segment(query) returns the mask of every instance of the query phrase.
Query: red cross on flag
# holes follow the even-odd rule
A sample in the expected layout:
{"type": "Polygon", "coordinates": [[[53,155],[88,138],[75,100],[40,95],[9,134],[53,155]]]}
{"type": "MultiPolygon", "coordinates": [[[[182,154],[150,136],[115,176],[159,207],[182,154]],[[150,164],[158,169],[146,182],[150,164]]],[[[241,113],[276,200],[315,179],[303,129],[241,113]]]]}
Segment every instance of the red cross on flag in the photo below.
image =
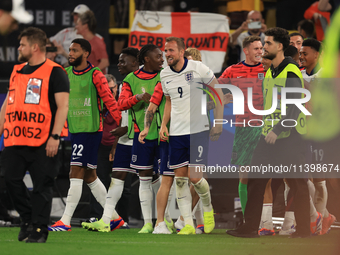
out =
{"type": "Polygon", "coordinates": [[[187,47],[194,47],[201,51],[202,57],[202,62],[212,69],[213,72],[217,73],[221,72],[222,65],[225,57],[229,36],[229,26],[227,17],[221,14],[201,13],[188,13],[141,11],[137,11],[131,30],[129,41],[129,46],[138,48],[139,49],[143,46],[150,43],[157,45],[163,52],[164,50],[165,39],[170,36],[182,37],[187,47]]]}

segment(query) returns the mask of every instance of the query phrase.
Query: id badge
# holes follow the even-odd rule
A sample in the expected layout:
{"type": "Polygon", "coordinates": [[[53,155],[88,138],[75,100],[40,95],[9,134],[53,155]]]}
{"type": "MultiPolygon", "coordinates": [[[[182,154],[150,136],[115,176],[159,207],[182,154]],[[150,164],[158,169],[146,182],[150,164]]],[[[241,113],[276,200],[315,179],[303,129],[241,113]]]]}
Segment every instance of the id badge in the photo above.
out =
{"type": "Polygon", "coordinates": [[[28,82],[26,90],[25,103],[30,104],[39,104],[41,95],[41,91],[42,79],[34,78],[30,78],[28,82]]]}

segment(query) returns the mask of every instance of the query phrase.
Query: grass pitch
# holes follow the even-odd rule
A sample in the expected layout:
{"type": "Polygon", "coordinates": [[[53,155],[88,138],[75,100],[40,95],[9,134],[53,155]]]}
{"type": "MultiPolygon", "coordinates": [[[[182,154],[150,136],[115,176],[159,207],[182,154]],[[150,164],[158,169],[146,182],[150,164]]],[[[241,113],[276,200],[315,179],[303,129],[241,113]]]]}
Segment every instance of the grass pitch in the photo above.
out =
{"type": "Polygon", "coordinates": [[[237,238],[227,235],[224,230],[218,229],[209,234],[186,236],[179,236],[175,234],[169,235],[138,234],[139,229],[119,230],[109,233],[92,232],[79,228],[72,228],[72,232],[50,232],[47,243],[43,244],[27,244],[16,240],[19,232],[19,228],[8,228],[2,227],[0,230],[0,254],[5,255],[9,254],[14,255],[18,254],[23,255],[45,255],[64,254],[75,255],[79,254],[83,255],[90,254],[98,255],[111,254],[148,255],[155,254],[160,255],[173,254],[195,254],[219,255],[217,254],[230,255],[281,255],[340,255],[340,230],[332,230],[329,235],[320,236],[304,239],[290,239],[286,236],[275,236],[255,238],[237,238]]]}

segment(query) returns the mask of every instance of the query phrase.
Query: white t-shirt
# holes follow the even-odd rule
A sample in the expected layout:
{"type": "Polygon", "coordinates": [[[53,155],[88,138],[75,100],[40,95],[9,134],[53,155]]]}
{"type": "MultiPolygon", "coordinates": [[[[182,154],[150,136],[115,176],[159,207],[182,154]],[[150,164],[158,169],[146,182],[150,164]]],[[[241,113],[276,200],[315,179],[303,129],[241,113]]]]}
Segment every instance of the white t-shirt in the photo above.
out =
{"type": "MultiPolygon", "coordinates": [[[[240,55],[240,59],[239,62],[244,61],[246,57],[243,51],[243,46],[242,48],[243,42],[243,40],[247,37],[252,35],[248,32],[246,31],[242,33],[238,36],[237,41],[237,45],[239,45],[241,49],[240,55]]],[[[265,35],[264,33],[260,33],[259,37],[261,38],[262,45],[264,45],[264,41],[265,35]]]]}
{"type": "MultiPolygon", "coordinates": [[[[127,133],[119,138],[118,143],[124,145],[132,146],[133,144],[133,139],[129,139],[128,135],[128,131],[127,133]]],[[[128,110],[123,110],[125,111],[121,111],[121,117],[122,115],[121,123],[121,127],[122,127],[128,126],[128,110]]],[[[122,83],[119,87],[119,91],[121,94],[122,87],[122,83]]]]}
{"type": "MultiPolygon", "coordinates": [[[[77,38],[83,38],[83,36],[79,34],[77,34],[77,29],[76,31],[75,27],[68,27],[70,28],[66,28],[60,31],[55,35],[49,38],[52,43],[54,40],[59,44],[61,44],[65,51],[68,53],[72,41],[77,38]]],[[[68,59],[61,55],[57,55],[55,61],[59,63],[61,65],[63,65],[68,62],[68,59]]],[[[96,33],[95,36],[97,36],[101,39],[103,40],[103,37],[96,33]]]]}
{"type": "MultiPolygon", "coordinates": [[[[57,43],[62,45],[64,49],[67,53],[69,52],[69,48],[71,44],[72,41],[77,38],[83,38],[82,36],[76,33],[76,29],[73,27],[68,27],[70,28],[66,28],[60,31],[55,35],[50,38],[51,42],[52,42],[55,40],[57,43]]],[[[55,60],[62,65],[63,65],[68,61],[65,57],[61,55],[57,55],[56,59],[55,60]]]]}
{"type": "Polygon", "coordinates": [[[185,63],[181,71],[177,72],[168,66],[161,71],[160,75],[163,91],[165,96],[170,96],[171,102],[171,114],[169,135],[173,136],[193,134],[201,132],[209,129],[209,121],[207,115],[202,115],[202,95],[204,95],[202,89],[207,89],[207,87],[202,84],[204,83],[209,85],[215,77],[215,76],[211,69],[199,61],[194,61],[185,59],[185,63]]]}

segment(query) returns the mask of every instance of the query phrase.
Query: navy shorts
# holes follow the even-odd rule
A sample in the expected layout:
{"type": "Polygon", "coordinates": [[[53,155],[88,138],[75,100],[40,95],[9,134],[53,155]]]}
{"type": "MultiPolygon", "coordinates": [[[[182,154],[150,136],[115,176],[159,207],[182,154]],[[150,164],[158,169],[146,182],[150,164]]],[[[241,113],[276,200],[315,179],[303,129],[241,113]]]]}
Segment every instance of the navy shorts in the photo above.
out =
{"type": "Polygon", "coordinates": [[[97,162],[99,146],[101,142],[102,136],[102,132],[94,132],[92,133],[79,133],[71,134],[72,150],[71,160],[70,165],[84,167],[92,169],[97,169],[97,162]]]}
{"type": "Polygon", "coordinates": [[[175,136],[169,136],[169,169],[176,169],[187,165],[192,167],[199,166],[205,166],[207,163],[208,152],[209,138],[209,131],[205,131],[198,133],[189,135],[175,136]]]}
{"type": "Polygon", "coordinates": [[[159,146],[160,152],[160,173],[161,175],[165,175],[174,176],[174,171],[171,169],[169,169],[169,144],[170,143],[161,141],[159,146]]]}
{"type": "Polygon", "coordinates": [[[139,133],[135,133],[134,136],[132,150],[132,155],[131,160],[130,167],[139,171],[142,170],[148,170],[156,167],[158,170],[159,148],[158,143],[158,139],[150,140],[146,140],[145,138],[145,144],[141,144],[138,140],[139,133]],[[156,163],[157,167],[155,165],[156,163]]]}
{"type": "Polygon", "coordinates": [[[118,142],[116,149],[115,155],[113,163],[112,171],[136,173],[136,172],[134,169],[130,168],[131,157],[132,153],[132,146],[120,144],[118,142]]]}

